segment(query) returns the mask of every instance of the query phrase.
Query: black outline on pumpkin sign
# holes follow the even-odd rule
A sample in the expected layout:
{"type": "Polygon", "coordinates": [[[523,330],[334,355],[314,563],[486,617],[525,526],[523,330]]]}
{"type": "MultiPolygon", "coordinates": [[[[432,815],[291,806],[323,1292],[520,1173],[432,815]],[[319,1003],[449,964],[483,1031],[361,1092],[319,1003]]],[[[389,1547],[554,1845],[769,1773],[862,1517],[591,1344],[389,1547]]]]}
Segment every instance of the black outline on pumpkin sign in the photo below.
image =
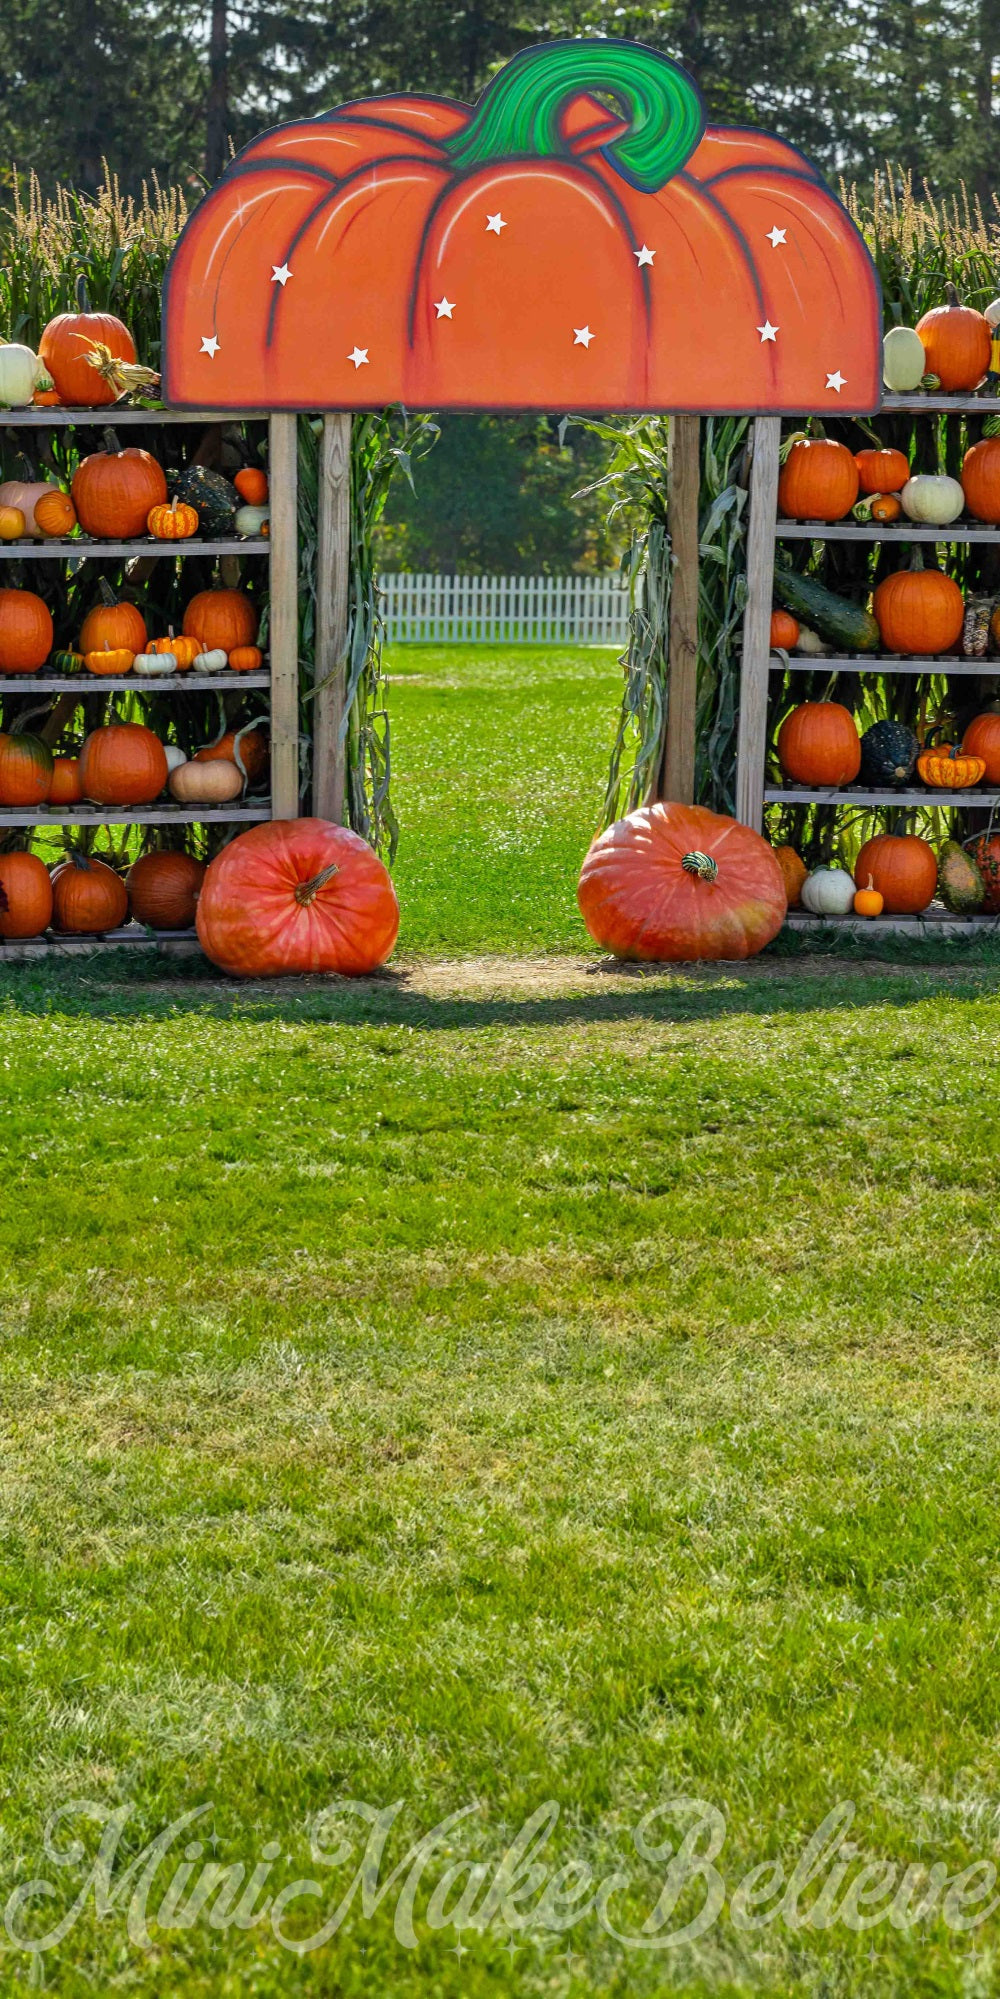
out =
{"type": "MultiPolygon", "coordinates": [[[[380,119],[371,109],[380,99],[351,100],[311,119],[291,120],[264,130],[247,143],[194,211],[173,250],[164,277],[161,296],[161,364],[168,408],[179,410],[204,408],[205,396],[190,401],[169,396],[171,298],[175,267],[189,231],[196,227],[201,212],[228,183],[282,165],[325,184],[330,192],[318,200],[305,222],[299,226],[284,251],[285,262],[325,204],[357,178],[372,174],[370,162],[340,177],[306,159],[262,157],[247,160],[246,155],[271,139],[296,127],[325,126],[350,116],[355,123],[400,137],[401,151],[383,156],[375,164],[379,167],[438,164],[425,152],[407,152],[406,141],[416,139],[443,152],[441,165],[449,170],[449,187],[435,196],[421,236],[421,253],[438,206],[460,181],[484,170],[481,162],[466,169],[451,162],[441,138],[394,122],[391,115],[380,119]]],[[[685,178],[717,208],[724,207],[711,192],[717,184],[737,175],[748,178],[757,170],[786,178],[805,189],[817,187],[843,218],[853,234],[869,279],[873,326],[880,346],[882,325],[882,297],[879,276],[867,244],[810,159],[799,148],[762,128],[744,124],[704,126],[688,158],[692,158],[703,138],[722,134],[770,139],[799,165],[775,161],[745,162],[722,167],[703,180],[688,173],[686,164],[667,180],[685,178]]],[[[707,407],[703,402],[686,403],[674,397],[668,409],[702,415],[779,415],[831,411],[830,402],[746,404],[707,407]]],[[[252,403],[231,404],[213,397],[213,406],[229,411],[267,406],[282,413],[313,413],[320,410],[359,412],[382,406],[342,395],[327,404],[311,402],[274,402],[265,396],[252,403]]],[[[454,99],[428,93],[394,93],[384,99],[386,105],[410,102],[473,116],[476,108],[454,99]]],[[[454,413],[472,409],[492,409],[509,414],[548,409],[549,404],[493,402],[473,405],[451,403],[438,398],[433,408],[454,413]]],[[[586,413],[658,414],[652,405],[610,404],[603,402],[573,405],[586,413]]],[[[748,267],[760,298],[760,276],[740,225],[723,210],[727,224],[743,245],[748,267]]],[[[569,47],[594,38],[568,38],[517,52],[504,71],[536,54],[538,48],[569,47]]],[[[836,411],[845,416],[876,413],[880,403],[837,400],[836,411]]],[[[585,158],[566,141],[565,148],[546,156],[571,163],[586,174],[585,158]]],[[[593,147],[627,184],[631,179],[611,156],[613,140],[607,147],[593,147]]],[[[411,278],[408,338],[412,348],[417,273],[411,278]]],[[[502,165],[538,163],[538,154],[505,154],[502,165]]],[[[271,344],[279,298],[275,295],[268,310],[267,345],[271,344]]],[[[613,189],[593,176],[605,199],[614,201],[613,189]]],[[[647,311],[651,302],[648,275],[641,271],[647,311]]],[[[217,302],[227,261],[224,256],[215,294],[217,302]]],[[[702,99],[696,82],[684,72],[693,91],[702,99]]],[[[623,213],[621,220],[630,239],[632,233],[623,213]]]]}

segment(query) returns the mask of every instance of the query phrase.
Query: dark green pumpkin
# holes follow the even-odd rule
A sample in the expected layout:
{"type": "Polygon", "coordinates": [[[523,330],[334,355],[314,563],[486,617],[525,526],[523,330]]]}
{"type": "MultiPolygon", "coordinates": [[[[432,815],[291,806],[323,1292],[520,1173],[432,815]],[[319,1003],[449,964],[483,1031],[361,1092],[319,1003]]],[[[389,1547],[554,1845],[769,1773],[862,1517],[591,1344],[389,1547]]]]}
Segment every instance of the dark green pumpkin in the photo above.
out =
{"type": "Polygon", "coordinates": [[[51,663],[55,671],[69,675],[83,677],[86,673],[86,665],[83,655],[71,649],[63,649],[53,653],[51,663]]]}
{"type": "Polygon", "coordinates": [[[861,737],[861,775],[873,785],[903,788],[913,775],[919,748],[918,737],[907,726],[891,720],[882,720],[869,727],[861,737]]]}
{"type": "Polygon", "coordinates": [[[953,913],[960,914],[971,912],[981,907],[985,898],[985,884],[981,870],[973,856],[955,840],[949,840],[944,843],[939,855],[938,894],[945,907],[953,913]]]}
{"type": "Polygon", "coordinates": [[[185,468],[178,477],[174,489],[178,501],[194,506],[198,512],[201,536],[211,540],[233,538],[236,512],[242,503],[233,484],[222,475],[203,466],[193,465],[185,468]]]}

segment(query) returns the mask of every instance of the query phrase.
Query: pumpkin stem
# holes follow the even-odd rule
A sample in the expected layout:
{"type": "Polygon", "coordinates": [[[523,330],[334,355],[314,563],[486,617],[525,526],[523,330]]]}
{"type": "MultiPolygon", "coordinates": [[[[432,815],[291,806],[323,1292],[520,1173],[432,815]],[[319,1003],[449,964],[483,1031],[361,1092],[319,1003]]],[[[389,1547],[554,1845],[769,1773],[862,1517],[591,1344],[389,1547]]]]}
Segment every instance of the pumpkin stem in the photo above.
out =
{"type": "Polygon", "coordinates": [[[713,883],[718,879],[718,865],[711,857],[700,851],[695,850],[683,855],[681,862],[682,868],[689,873],[706,882],[713,883]]]}
{"type": "Polygon", "coordinates": [[[677,172],[700,141],[706,118],[698,93],[683,70],[655,50],[617,39],[555,41],[514,58],[487,86],[463,131],[443,143],[445,150],[464,171],[503,159],[573,158],[563,125],[563,113],[575,98],[594,90],[611,98],[629,127],[598,150],[627,184],[648,193],[658,189],[677,172]]]}
{"type": "Polygon", "coordinates": [[[330,864],[311,879],[298,885],[294,892],[296,902],[305,908],[311,904],[321,889],[340,871],[337,864],[330,864]]]}
{"type": "Polygon", "coordinates": [[[947,304],[949,308],[957,308],[961,303],[955,283],[948,281],[945,288],[947,304]]]}

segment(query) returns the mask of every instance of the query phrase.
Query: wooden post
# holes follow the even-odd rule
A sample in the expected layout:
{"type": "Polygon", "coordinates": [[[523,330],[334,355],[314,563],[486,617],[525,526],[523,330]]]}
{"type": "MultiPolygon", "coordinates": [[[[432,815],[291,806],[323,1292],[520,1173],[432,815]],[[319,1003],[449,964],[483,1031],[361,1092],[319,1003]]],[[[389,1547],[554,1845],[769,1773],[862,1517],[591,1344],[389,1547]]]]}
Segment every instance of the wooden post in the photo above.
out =
{"type": "Polygon", "coordinates": [[[754,423],[750,480],[747,555],[747,599],[744,623],[737,754],[736,819],[758,831],[762,830],[770,651],[770,619],[772,607],[779,463],[780,417],[757,417],[754,423]]]}
{"type": "Polygon", "coordinates": [[[668,527],[671,539],[673,563],[669,617],[669,681],[665,745],[658,791],[659,797],[690,805],[694,798],[696,731],[699,559],[700,425],[698,416],[676,415],[670,417],[668,527]]]}
{"type": "Polygon", "coordinates": [[[293,414],[272,414],[269,420],[271,732],[272,818],[289,819],[299,816],[298,555],[297,514],[297,417],[293,414]]]}
{"type": "Polygon", "coordinates": [[[341,737],[347,659],[350,559],[351,416],[339,413],[325,416],[320,448],[316,601],[316,627],[313,712],[313,811],[315,815],[342,824],[345,792],[345,747],[341,737]]]}

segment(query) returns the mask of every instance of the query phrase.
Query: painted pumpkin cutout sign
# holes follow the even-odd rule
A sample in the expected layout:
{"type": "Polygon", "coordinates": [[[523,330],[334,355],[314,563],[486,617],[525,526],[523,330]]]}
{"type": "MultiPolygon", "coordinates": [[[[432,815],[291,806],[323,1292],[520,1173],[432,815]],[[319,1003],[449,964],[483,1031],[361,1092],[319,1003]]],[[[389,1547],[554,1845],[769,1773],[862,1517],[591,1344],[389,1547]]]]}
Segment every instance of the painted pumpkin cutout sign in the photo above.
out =
{"type": "Polygon", "coordinates": [[[683,69],[653,50],[625,40],[579,40],[526,49],[497,73],[474,109],[435,97],[393,96],[363,101],[262,134],[239,155],[192,215],[173,255],[164,292],[164,387],[171,405],[203,408],[352,409],[402,402],[412,408],[871,412],[880,395],[881,323],[877,278],[862,237],[809,163],[787,144],[753,130],[707,127],[698,90],[683,69]]]}

